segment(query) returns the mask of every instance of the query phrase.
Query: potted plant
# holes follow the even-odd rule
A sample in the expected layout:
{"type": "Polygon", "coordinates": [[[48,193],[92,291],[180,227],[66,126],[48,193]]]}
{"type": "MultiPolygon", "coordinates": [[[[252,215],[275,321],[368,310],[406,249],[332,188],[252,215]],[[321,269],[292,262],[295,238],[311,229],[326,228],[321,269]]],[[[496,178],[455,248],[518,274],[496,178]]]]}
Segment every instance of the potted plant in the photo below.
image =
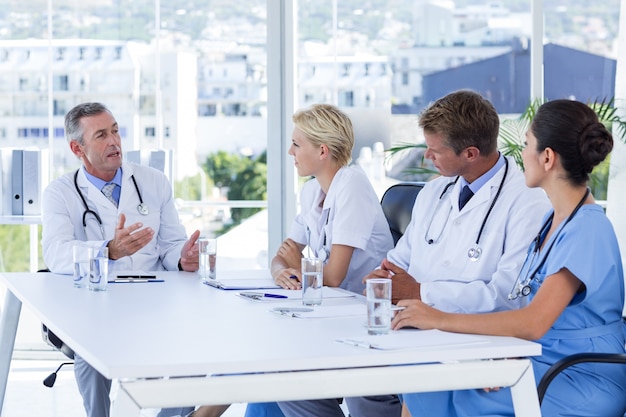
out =
{"type": "MultiPolygon", "coordinates": [[[[532,101],[518,118],[512,119],[505,119],[501,121],[499,135],[499,148],[504,155],[512,157],[518,166],[523,170],[523,164],[521,153],[524,147],[524,139],[537,110],[546,100],[537,99],[532,101]]],[[[434,168],[423,156],[423,150],[427,146],[423,143],[400,143],[387,150],[388,157],[414,152],[418,154],[417,164],[406,168],[401,171],[409,178],[413,180],[426,180],[438,173],[434,168]]],[[[624,140],[626,136],[626,122],[617,113],[614,98],[593,101],[587,104],[597,113],[599,120],[610,130],[615,127],[615,139],[624,140]]],[[[600,200],[605,200],[607,191],[610,157],[595,168],[590,177],[590,187],[594,196],[600,200]]]]}
{"type": "MultiPolygon", "coordinates": [[[[506,119],[501,122],[499,137],[499,146],[502,153],[513,158],[519,167],[523,170],[523,164],[521,156],[525,135],[538,109],[545,100],[536,99],[530,103],[524,112],[516,119],[506,119]]],[[[617,113],[614,98],[608,99],[596,100],[587,104],[596,112],[601,123],[605,125],[610,132],[615,126],[615,139],[623,140],[626,136],[626,121],[621,118],[617,113]]],[[[589,184],[595,198],[606,201],[608,182],[610,156],[595,168],[591,174],[589,184]]]]}

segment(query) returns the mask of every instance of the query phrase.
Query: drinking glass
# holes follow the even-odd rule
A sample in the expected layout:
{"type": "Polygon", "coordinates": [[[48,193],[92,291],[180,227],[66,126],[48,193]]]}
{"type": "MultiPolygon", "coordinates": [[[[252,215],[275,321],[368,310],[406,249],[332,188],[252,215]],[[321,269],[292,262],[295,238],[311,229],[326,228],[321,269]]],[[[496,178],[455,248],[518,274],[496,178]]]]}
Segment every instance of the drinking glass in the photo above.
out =
{"type": "Polygon", "coordinates": [[[199,268],[198,273],[201,278],[203,283],[207,283],[210,280],[216,280],[216,265],[217,243],[217,239],[213,238],[198,238],[199,260],[199,268]]]}
{"type": "Polygon", "coordinates": [[[323,277],[323,261],[319,258],[302,258],[301,263],[302,285],[302,293],[303,305],[321,305],[322,301],[323,277]]]}
{"type": "Polygon", "coordinates": [[[107,291],[108,275],[108,265],[109,259],[107,247],[98,247],[92,246],[90,249],[90,256],[89,289],[93,291],[107,291]]]}
{"type": "Polygon", "coordinates": [[[367,315],[367,320],[368,334],[373,335],[381,335],[389,333],[391,322],[391,295],[392,281],[388,278],[375,278],[366,280],[367,315]]]}
{"type": "Polygon", "coordinates": [[[89,273],[90,251],[90,245],[85,242],[75,242],[72,248],[73,264],[73,281],[74,287],[79,288],[85,287],[85,282],[88,281],[89,273]]]}

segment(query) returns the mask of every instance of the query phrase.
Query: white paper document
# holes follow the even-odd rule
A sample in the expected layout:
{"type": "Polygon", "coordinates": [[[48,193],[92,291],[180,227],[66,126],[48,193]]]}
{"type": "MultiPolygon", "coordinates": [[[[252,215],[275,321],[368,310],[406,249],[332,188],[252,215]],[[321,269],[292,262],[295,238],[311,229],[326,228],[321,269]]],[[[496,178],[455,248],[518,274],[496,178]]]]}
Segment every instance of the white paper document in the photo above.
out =
{"type": "MultiPolygon", "coordinates": [[[[289,290],[281,288],[277,288],[269,291],[257,291],[253,290],[249,291],[242,291],[237,294],[242,297],[256,301],[265,302],[278,302],[288,300],[302,300],[302,290],[289,290]]],[[[322,299],[327,298],[327,299],[334,298],[351,298],[356,296],[354,293],[333,287],[322,287],[322,299]]]]}
{"type": "Polygon", "coordinates": [[[393,331],[386,335],[358,336],[342,338],[337,340],[337,342],[352,346],[359,348],[383,350],[416,349],[440,346],[485,344],[489,342],[480,335],[475,335],[445,332],[437,330],[430,330],[406,329],[393,331]]]}
{"type": "Polygon", "coordinates": [[[216,280],[207,282],[208,285],[225,290],[242,290],[265,289],[278,289],[281,287],[275,284],[270,272],[268,269],[262,269],[256,270],[252,269],[244,270],[224,270],[222,271],[218,269],[216,280]]]}
{"type": "Polygon", "coordinates": [[[326,306],[322,305],[313,307],[308,307],[304,306],[298,307],[291,307],[287,306],[283,307],[276,307],[271,310],[271,312],[284,316],[302,319],[334,318],[343,317],[356,317],[361,316],[365,318],[367,313],[365,304],[349,304],[347,305],[340,305],[326,306]]]}

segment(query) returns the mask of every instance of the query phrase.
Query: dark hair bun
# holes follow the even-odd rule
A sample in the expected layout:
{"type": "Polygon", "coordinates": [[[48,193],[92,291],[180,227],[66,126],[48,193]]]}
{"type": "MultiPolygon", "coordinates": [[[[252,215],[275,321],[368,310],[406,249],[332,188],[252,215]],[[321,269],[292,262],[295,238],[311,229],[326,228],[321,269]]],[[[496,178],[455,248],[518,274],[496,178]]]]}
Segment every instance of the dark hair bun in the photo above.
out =
{"type": "Polygon", "coordinates": [[[613,146],[613,140],[612,136],[603,124],[598,122],[588,124],[579,135],[578,146],[581,153],[584,169],[587,173],[591,173],[594,167],[603,161],[612,150],[613,146]]]}

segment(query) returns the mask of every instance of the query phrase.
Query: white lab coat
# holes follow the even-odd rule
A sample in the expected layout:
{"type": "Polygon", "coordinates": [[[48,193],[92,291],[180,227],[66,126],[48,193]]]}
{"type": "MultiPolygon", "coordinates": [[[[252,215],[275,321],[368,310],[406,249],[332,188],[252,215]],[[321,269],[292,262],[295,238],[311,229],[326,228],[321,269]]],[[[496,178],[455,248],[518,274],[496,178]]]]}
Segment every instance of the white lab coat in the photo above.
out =
{"type": "Polygon", "coordinates": [[[42,243],[44,262],[53,273],[71,274],[73,269],[72,256],[72,246],[75,241],[89,241],[100,244],[113,238],[119,215],[123,213],[126,217],[125,227],[137,222],[143,223],[143,227],[151,227],[156,232],[151,242],[132,256],[119,259],[111,263],[112,270],[176,270],[183,246],[186,241],[186,231],[180,222],[174,203],[171,184],[165,175],[153,168],[124,162],[122,169],[122,184],[118,209],[87,179],[82,168],[78,172],[77,183],[90,209],[98,213],[102,221],[103,235],[98,222],[93,214],[86,214],[86,227],[83,227],[83,215],[85,208],[75,188],[73,171],[55,180],[43,192],[43,224],[42,243]],[[149,210],[149,214],[145,216],[138,212],[139,197],[130,175],[135,177],[142,198],[149,210]]]}
{"type": "Polygon", "coordinates": [[[449,312],[476,313],[519,308],[525,300],[510,301],[507,296],[513,286],[526,255],[528,246],[540,229],[543,216],[551,207],[543,190],[526,188],[524,177],[513,160],[509,159],[509,170],[500,195],[485,225],[479,244],[483,255],[476,261],[469,260],[468,249],[474,246],[482,223],[504,175],[504,166],[474,195],[460,213],[458,206],[460,181],[451,186],[440,202],[439,198],[446,185],[456,178],[440,177],[426,184],[417,197],[412,213],[412,219],[405,233],[388,255],[389,260],[404,269],[421,284],[421,297],[424,302],[433,304],[438,309],[449,312]],[[426,233],[435,243],[427,244],[426,233]]]}
{"type": "Polygon", "coordinates": [[[379,265],[388,250],[393,247],[393,241],[389,227],[376,194],[369,180],[361,168],[357,166],[342,167],[335,175],[326,196],[321,188],[318,181],[314,179],[308,181],[304,186],[301,193],[301,211],[294,221],[288,237],[296,242],[305,245],[310,245],[312,254],[321,258],[324,251],[329,255],[333,244],[347,245],[354,248],[346,276],[339,287],[361,294],[364,289],[363,278],[379,265]]]}

